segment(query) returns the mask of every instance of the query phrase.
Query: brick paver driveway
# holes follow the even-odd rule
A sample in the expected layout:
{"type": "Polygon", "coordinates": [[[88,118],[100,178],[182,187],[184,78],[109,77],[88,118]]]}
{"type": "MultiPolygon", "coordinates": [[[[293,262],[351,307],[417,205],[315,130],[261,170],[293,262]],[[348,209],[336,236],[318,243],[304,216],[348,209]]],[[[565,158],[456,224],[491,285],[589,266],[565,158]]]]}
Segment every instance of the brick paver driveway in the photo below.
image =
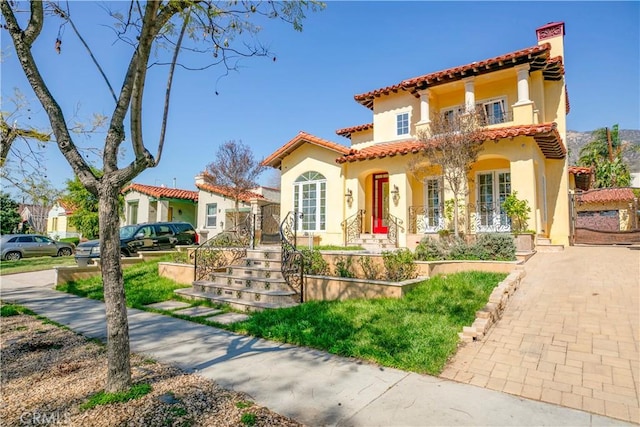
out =
{"type": "Polygon", "coordinates": [[[520,287],[510,301],[501,320],[493,327],[481,342],[473,342],[462,347],[441,375],[443,377],[533,399],[557,404],[640,424],[640,251],[624,247],[567,247],[564,252],[535,254],[525,265],[526,275],[520,287]]]}

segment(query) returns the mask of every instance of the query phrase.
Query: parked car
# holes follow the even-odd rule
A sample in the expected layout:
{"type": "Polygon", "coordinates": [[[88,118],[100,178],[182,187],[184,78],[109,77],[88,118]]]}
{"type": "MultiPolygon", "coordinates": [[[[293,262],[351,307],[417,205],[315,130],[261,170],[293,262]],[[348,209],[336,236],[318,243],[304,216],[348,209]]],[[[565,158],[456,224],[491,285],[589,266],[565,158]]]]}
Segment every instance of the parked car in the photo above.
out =
{"type": "MultiPolygon", "coordinates": [[[[140,251],[167,250],[172,249],[177,245],[190,245],[198,243],[198,236],[195,230],[191,224],[182,222],[161,222],[159,223],[149,223],[124,226],[120,228],[120,252],[122,257],[129,257],[140,251]]],[[[100,244],[99,240],[92,240],[78,244],[75,254],[76,262],[80,265],[86,265],[92,262],[93,259],[100,257],[100,244]]]]}
{"type": "Polygon", "coordinates": [[[46,236],[31,234],[7,234],[0,236],[0,241],[1,259],[6,260],[20,260],[21,258],[47,256],[68,256],[72,255],[74,248],[73,244],[56,241],[46,236]]]}

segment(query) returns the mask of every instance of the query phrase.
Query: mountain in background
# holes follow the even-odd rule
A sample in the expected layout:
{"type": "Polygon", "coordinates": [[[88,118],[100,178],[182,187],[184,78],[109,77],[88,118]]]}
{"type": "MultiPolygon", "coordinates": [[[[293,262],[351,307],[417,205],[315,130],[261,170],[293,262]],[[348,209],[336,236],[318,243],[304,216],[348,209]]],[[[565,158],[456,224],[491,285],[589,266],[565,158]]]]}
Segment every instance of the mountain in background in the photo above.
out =
{"type": "MultiPolygon", "coordinates": [[[[640,172],[640,130],[626,130],[620,129],[619,134],[622,141],[627,142],[631,144],[631,149],[626,150],[624,154],[624,159],[630,167],[631,172],[640,172]]],[[[592,135],[594,131],[581,132],[577,131],[567,130],[567,146],[569,157],[569,165],[576,165],[577,163],[580,151],[583,146],[592,140],[592,135]]]]}

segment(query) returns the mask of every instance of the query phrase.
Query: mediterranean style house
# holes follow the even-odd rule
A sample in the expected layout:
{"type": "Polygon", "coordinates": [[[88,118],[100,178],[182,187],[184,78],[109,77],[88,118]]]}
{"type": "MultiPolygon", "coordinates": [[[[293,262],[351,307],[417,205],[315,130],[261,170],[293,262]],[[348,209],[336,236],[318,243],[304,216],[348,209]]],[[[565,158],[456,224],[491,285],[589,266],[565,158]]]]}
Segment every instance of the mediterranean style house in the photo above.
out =
{"type": "Polygon", "coordinates": [[[197,209],[198,195],[197,191],[186,190],[161,186],[154,186],[134,183],[121,190],[125,200],[125,212],[124,225],[129,225],[150,222],[176,221],[183,222],[188,222],[195,226],[197,209]]]}
{"type": "Polygon", "coordinates": [[[47,234],[52,238],[56,240],[63,238],[77,237],[81,237],[81,235],[69,222],[69,216],[73,215],[74,207],[64,200],[60,200],[48,211],[47,222],[47,234]]]}
{"type": "Polygon", "coordinates": [[[484,116],[482,149],[468,176],[464,210],[466,232],[510,231],[511,223],[502,206],[505,197],[514,192],[532,208],[527,227],[556,244],[569,244],[568,169],[565,142],[566,118],[569,109],[564,72],[564,22],[555,22],[537,28],[537,45],[492,58],[404,80],[396,84],[356,95],[354,100],[373,112],[373,122],[336,130],[337,135],[350,139],[350,147],[301,132],[265,159],[264,164],[281,170],[281,217],[291,211],[298,212],[297,231],[320,237],[321,244],[344,244],[352,241],[352,234],[388,235],[397,246],[412,247],[425,235],[450,227],[446,206],[453,196],[438,168],[430,167],[426,173],[416,174],[409,166],[424,146],[418,135],[429,130],[432,120],[473,111],[484,116]]]}

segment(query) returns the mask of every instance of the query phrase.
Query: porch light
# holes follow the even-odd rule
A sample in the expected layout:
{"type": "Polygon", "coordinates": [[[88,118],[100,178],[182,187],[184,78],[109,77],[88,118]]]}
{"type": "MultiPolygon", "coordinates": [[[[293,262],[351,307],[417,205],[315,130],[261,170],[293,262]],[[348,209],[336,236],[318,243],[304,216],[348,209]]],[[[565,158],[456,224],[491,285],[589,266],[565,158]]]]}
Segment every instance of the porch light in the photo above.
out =
{"type": "Polygon", "coordinates": [[[345,195],[346,201],[349,206],[350,208],[353,202],[353,196],[352,191],[351,189],[347,189],[345,195]]]}
{"type": "Polygon", "coordinates": [[[392,195],[392,199],[395,205],[397,205],[399,202],[400,198],[399,189],[397,185],[393,185],[393,190],[389,191],[392,195]]]}

